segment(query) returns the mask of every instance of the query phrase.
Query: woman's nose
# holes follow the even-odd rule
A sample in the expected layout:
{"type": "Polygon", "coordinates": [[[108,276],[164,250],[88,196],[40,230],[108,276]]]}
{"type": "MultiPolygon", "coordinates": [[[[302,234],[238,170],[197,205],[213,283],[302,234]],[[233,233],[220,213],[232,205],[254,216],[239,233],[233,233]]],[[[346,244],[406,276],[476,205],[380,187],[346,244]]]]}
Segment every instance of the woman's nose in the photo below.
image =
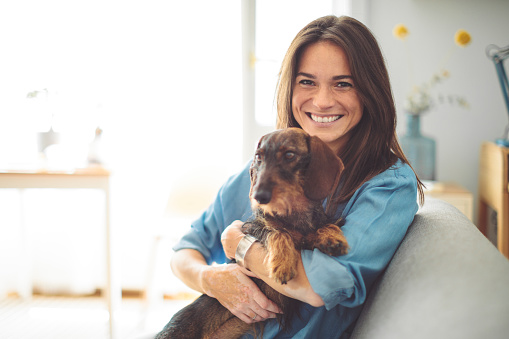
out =
{"type": "Polygon", "coordinates": [[[314,97],[314,98],[313,102],[316,107],[323,110],[333,106],[334,104],[334,100],[333,95],[331,92],[329,88],[324,87],[320,87],[316,93],[314,97]]]}

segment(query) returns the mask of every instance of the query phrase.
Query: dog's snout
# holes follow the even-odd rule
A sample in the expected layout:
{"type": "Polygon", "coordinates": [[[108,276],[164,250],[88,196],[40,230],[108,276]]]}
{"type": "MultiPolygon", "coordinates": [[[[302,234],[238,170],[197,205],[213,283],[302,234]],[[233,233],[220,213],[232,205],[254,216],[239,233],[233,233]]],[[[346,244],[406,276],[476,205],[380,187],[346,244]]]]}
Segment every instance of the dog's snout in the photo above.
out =
{"type": "Polygon", "coordinates": [[[259,190],[255,192],[254,199],[260,204],[268,204],[270,201],[272,197],[272,193],[270,191],[266,190],[259,190]]]}

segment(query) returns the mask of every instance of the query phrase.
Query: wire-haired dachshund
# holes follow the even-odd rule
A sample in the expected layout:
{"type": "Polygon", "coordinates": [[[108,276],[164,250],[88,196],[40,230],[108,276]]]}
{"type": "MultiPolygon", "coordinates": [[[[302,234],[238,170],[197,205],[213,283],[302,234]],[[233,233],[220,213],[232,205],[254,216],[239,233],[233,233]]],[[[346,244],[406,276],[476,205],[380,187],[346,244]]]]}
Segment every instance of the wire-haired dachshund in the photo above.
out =
{"type": "MultiPolygon", "coordinates": [[[[332,223],[322,207],[322,202],[326,197],[330,200],[337,188],[343,167],[342,161],[324,142],[298,128],[290,128],[277,131],[264,136],[260,140],[250,169],[251,185],[249,196],[254,214],[253,218],[242,226],[243,233],[252,235],[266,248],[268,255],[266,262],[271,278],[284,285],[296,276],[300,251],[306,249],[311,250],[315,248],[328,255],[335,256],[347,254],[348,244],[339,226],[340,222],[332,223]]],[[[156,338],[190,338],[237,338],[250,331],[256,336],[263,333],[263,323],[247,324],[235,316],[215,299],[204,294],[192,303],[176,313],[156,338]]],[[[283,313],[276,316],[282,329],[287,331],[292,317],[296,314],[300,301],[284,296],[259,279],[253,279],[265,295],[279,306],[283,313]]]]}

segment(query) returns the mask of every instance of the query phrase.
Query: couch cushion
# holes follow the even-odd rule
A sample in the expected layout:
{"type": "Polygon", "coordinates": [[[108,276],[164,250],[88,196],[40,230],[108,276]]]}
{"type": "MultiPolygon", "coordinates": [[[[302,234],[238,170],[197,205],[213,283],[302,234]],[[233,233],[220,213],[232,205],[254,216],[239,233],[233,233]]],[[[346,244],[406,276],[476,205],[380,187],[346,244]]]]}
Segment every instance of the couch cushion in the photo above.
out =
{"type": "Polygon", "coordinates": [[[469,220],[454,207],[440,200],[428,198],[416,216],[406,236],[385,272],[377,282],[369,295],[351,338],[358,339],[411,338],[484,339],[509,338],[509,263],[469,220]]]}

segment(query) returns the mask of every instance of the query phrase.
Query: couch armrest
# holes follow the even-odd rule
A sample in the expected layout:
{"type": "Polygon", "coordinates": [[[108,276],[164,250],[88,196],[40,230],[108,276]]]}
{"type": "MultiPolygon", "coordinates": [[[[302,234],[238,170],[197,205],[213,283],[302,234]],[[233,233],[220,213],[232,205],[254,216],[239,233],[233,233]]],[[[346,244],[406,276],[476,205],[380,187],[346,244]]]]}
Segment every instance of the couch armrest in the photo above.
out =
{"type": "Polygon", "coordinates": [[[406,236],[385,272],[375,284],[367,300],[351,337],[353,339],[415,338],[452,339],[509,338],[509,263],[466,217],[450,204],[437,199],[427,198],[425,203],[416,216],[406,236]]]}

